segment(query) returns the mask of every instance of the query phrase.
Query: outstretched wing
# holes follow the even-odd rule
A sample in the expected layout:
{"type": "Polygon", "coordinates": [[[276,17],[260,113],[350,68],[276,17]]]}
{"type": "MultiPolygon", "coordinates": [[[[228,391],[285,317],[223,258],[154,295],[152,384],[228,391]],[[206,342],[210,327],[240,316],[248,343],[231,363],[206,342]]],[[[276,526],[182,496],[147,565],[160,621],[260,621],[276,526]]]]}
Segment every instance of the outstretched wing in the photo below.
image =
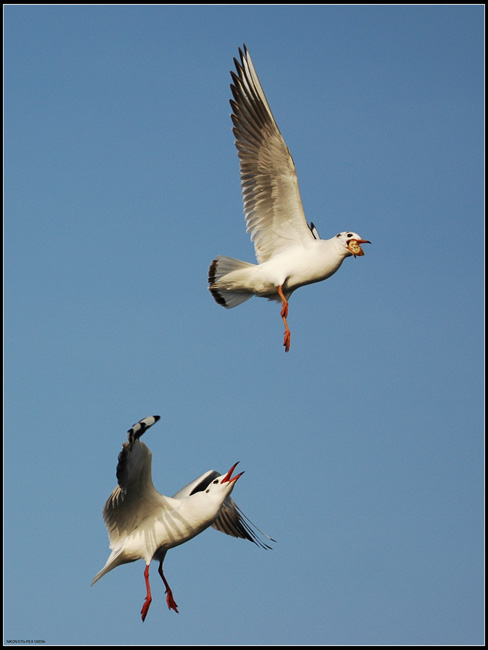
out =
{"type": "Polygon", "coordinates": [[[255,525],[250,520],[230,497],[227,497],[221,509],[219,516],[212,526],[218,530],[234,537],[246,539],[265,549],[273,548],[258,537],[257,532],[258,532],[269,540],[275,543],[275,540],[268,536],[255,525]]]}
{"type": "Polygon", "coordinates": [[[152,454],[146,445],[139,440],[146,430],[159,420],[161,416],[150,416],[139,421],[128,432],[128,441],[123,443],[122,450],[119,455],[116,473],[118,485],[113,491],[106,503],[103,510],[103,516],[109,535],[110,547],[114,548],[120,540],[133,531],[141,521],[157,507],[161,507],[162,496],[155,490],[152,480],[151,470],[152,454]]]}
{"type": "MultiPolygon", "coordinates": [[[[274,542],[274,540],[264,533],[251,522],[238,507],[229,495],[225,500],[218,516],[212,527],[231,536],[238,538],[246,539],[265,549],[270,549],[272,548],[258,537],[257,532],[258,532],[269,540],[274,542]]],[[[193,481],[177,492],[172,498],[178,498],[187,497],[197,492],[204,491],[213,480],[220,477],[220,473],[214,470],[210,470],[193,481]]]]}
{"type": "Polygon", "coordinates": [[[237,74],[231,71],[233,82],[231,88],[234,99],[229,101],[233,110],[231,117],[234,125],[233,129],[240,162],[240,172],[247,229],[254,243],[257,260],[260,264],[285,249],[309,241],[313,238],[304,215],[294,162],[276,123],[246,47],[244,44],[244,53],[239,49],[241,64],[234,58],[237,74]]]}

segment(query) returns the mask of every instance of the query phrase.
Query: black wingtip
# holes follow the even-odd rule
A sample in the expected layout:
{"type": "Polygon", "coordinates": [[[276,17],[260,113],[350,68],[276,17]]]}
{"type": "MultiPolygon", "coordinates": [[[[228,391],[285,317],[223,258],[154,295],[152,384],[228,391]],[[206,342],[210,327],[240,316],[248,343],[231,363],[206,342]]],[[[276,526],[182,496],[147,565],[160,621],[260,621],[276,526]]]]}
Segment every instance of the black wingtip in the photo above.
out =
{"type": "Polygon", "coordinates": [[[149,416],[140,420],[129,429],[127,433],[128,435],[128,442],[132,445],[134,441],[140,438],[145,432],[148,429],[161,419],[159,415],[155,415],[153,416],[149,416]]]}
{"type": "Polygon", "coordinates": [[[215,282],[217,271],[217,266],[218,260],[214,259],[211,263],[209,267],[208,274],[208,283],[210,286],[215,282]]]}
{"type": "Polygon", "coordinates": [[[247,47],[245,43],[243,43],[243,46],[238,48],[239,55],[240,59],[240,64],[239,61],[235,58],[237,57],[233,57],[234,64],[240,76],[240,71],[244,65],[244,63],[247,59],[249,55],[249,53],[247,47]]]}

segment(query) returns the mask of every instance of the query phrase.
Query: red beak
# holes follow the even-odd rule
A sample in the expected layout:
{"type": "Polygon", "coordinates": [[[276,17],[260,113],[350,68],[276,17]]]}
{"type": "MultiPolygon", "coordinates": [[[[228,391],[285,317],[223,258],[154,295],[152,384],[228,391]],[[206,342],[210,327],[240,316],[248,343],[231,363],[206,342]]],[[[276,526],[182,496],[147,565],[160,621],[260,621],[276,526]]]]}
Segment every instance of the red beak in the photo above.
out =
{"type": "Polygon", "coordinates": [[[221,482],[221,483],[225,483],[227,482],[231,483],[237,480],[244,472],[244,471],[235,476],[231,478],[233,472],[239,461],[232,466],[224,478],[221,482]]]}

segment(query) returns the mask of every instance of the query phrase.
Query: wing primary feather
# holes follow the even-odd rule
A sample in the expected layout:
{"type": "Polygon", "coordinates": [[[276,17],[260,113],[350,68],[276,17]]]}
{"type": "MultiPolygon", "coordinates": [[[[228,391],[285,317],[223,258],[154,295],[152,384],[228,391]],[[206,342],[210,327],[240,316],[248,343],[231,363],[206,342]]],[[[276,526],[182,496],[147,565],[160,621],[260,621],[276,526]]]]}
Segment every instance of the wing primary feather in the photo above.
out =
{"type": "Polygon", "coordinates": [[[253,540],[257,545],[267,549],[272,550],[272,547],[268,545],[264,542],[258,538],[253,529],[254,528],[262,535],[272,542],[276,543],[276,541],[265,533],[254,524],[242,511],[236,504],[234,506],[238,512],[241,518],[241,522],[243,526],[249,533],[253,538],[253,540]]]}
{"type": "Polygon", "coordinates": [[[131,427],[128,431],[128,440],[131,445],[145,433],[145,431],[158,421],[160,418],[159,414],[155,416],[150,416],[146,418],[142,419],[131,427]]]}
{"type": "Polygon", "coordinates": [[[264,549],[272,550],[272,547],[259,538],[254,529],[255,529],[270,541],[275,542],[275,540],[268,536],[256,526],[251,521],[238,507],[233,500],[229,498],[224,503],[220,513],[216,521],[214,522],[213,527],[219,531],[234,537],[246,539],[254,543],[258,546],[264,549]]]}

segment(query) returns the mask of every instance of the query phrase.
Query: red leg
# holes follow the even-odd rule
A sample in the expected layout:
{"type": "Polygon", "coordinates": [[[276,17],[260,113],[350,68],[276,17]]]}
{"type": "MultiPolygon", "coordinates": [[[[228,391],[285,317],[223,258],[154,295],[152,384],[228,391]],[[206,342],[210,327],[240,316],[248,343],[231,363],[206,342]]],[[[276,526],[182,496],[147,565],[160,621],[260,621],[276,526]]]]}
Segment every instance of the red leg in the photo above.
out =
{"type": "Polygon", "coordinates": [[[148,611],[152,600],[150,588],[149,577],[149,565],[146,565],[146,570],[145,568],[144,574],[146,586],[147,593],[141,612],[142,621],[144,621],[146,617],[148,611]]]}
{"type": "Polygon", "coordinates": [[[281,314],[282,318],[286,319],[288,315],[288,302],[285,297],[283,293],[283,289],[281,284],[278,288],[278,293],[282,301],[282,307],[281,314]]]}
{"type": "Polygon", "coordinates": [[[278,286],[278,293],[282,301],[282,307],[281,314],[285,327],[284,340],[283,344],[287,353],[290,348],[290,338],[291,334],[286,319],[288,315],[288,302],[283,294],[282,285],[278,286]]]}
{"type": "Polygon", "coordinates": [[[166,588],[165,592],[167,595],[166,599],[169,610],[173,609],[177,614],[178,612],[177,605],[174,600],[172,592],[166,579],[163,572],[162,565],[162,561],[160,561],[158,571],[163,581],[166,588]]]}

